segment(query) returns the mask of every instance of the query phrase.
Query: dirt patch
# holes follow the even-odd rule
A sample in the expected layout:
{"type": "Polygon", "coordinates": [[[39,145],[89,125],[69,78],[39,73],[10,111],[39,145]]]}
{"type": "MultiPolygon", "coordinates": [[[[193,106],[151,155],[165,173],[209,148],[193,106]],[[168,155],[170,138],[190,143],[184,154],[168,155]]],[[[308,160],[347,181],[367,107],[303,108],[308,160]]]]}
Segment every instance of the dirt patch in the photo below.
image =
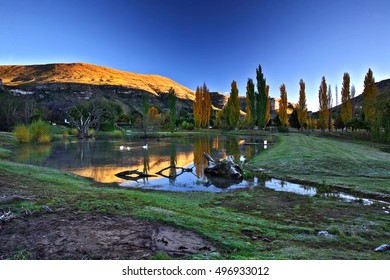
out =
{"type": "Polygon", "coordinates": [[[146,259],[154,255],[159,251],[163,251],[172,256],[187,256],[193,254],[217,251],[214,247],[195,233],[160,224],[137,220],[129,217],[107,216],[96,214],[50,213],[42,213],[16,219],[11,222],[0,224],[0,259],[13,258],[21,252],[28,252],[29,258],[36,259],[146,259]]]}

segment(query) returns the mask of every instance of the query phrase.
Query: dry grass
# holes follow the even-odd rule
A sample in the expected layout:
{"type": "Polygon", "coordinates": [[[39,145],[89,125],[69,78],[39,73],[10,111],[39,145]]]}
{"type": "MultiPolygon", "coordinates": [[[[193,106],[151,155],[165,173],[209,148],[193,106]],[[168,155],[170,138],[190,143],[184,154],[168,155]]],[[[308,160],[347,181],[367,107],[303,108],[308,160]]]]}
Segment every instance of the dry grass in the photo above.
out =
{"type": "Polygon", "coordinates": [[[79,83],[95,85],[107,85],[124,86],[136,89],[148,91],[157,95],[161,92],[167,92],[172,87],[180,98],[194,99],[194,91],[187,88],[166,77],[155,75],[138,74],[90,64],[80,63],[72,63],[68,64],[55,64],[39,65],[21,66],[17,65],[13,66],[0,66],[0,76],[6,86],[17,86],[31,84],[70,83],[79,83]]]}

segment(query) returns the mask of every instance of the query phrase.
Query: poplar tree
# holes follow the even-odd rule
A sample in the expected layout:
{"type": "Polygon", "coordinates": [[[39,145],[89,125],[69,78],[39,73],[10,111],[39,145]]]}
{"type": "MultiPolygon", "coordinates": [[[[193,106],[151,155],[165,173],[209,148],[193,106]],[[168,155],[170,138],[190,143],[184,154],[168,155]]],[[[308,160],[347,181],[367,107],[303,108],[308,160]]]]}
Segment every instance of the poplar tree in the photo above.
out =
{"type": "Polygon", "coordinates": [[[371,69],[369,69],[365,77],[364,83],[363,98],[363,110],[365,118],[365,120],[370,126],[372,128],[375,122],[376,118],[375,119],[376,111],[376,104],[377,92],[378,90],[375,85],[375,80],[373,76],[373,73],[371,69]]]}
{"type": "Polygon", "coordinates": [[[327,90],[327,86],[325,77],[322,77],[322,80],[319,89],[319,95],[318,93],[319,101],[319,123],[317,124],[321,129],[321,131],[323,131],[327,128],[329,111],[328,110],[328,105],[327,90]]]}
{"type": "Polygon", "coordinates": [[[332,126],[332,114],[333,100],[331,88],[331,86],[329,83],[328,90],[328,94],[327,92],[328,100],[328,108],[329,112],[328,117],[328,129],[330,133],[332,126]]]}
{"type": "Polygon", "coordinates": [[[257,123],[259,127],[260,128],[264,128],[266,124],[265,122],[266,118],[267,101],[268,97],[266,91],[266,80],[263,75],[261,66],[259,65],[260,66],[256,69],[257,89],[256,107],[257,119],[257,123]]]}
{"type": "Polygon", "coordinates": [[[299,85],[300,85],[299,100],[297,110],[298,115],[298,119],[302,132],[304,127],[305,123],[307,126],[307,121],[308,117],[307,110],[306,98],[305,87],[305,83],[301,78],[299,85]]]}
{"type": "Polygon", "coordinates": [[[341,93],[341,100],[342,104],[341,105],[341,117],[344,124],[344,127],[352,118],[352,110],[350,92],[350,77],[348,73],[344,73],[343,79],[343,83],[341,93]]]}
{"type": "Polygon", "coordinates": [[[211,108],[211,101],[209,89],[207,87],[205,83],[204,84],[202,88],[202,121],[201,123],[202,127],[206,128],[208,126],[210,118],[211,108]]]}
{"type": "Polygon", "coordinates": [[[248,124],[249,128],[253,128],[255,123],[256,116],[255,105],[255,95],[254,84],[252,79],[248,79],[246,90],[246,121],[248,124]]]}
{"type": "Polygon", "coordinates": [[[279,109],[278,116],[280,121],[282,125],[288,126],[289,124],[289,122],[287,112],[287,105],[288,107],[287,99],[287,95],[286,88],[284,84],[283,83],[280,87],[280,94],[279,109]]]}
{"type": "Polygon", "coordinates": [[[270,120],[270,104],[269,89],[269,85],[267,85],[266,88],[266,93],[267,101],[265,117],[265,126],[267,126],[267,125],[270,120]]]}
{"type": "Polygon", "coordinates": [[[204,87],[197,87],[195,95],[194,106],[193,110],[194,114],[194,118],[195,126],[198,128],[203,127],[207,127],[210,118],[211,110],[211,102],[209,90],[206,85],[205,82],[203,86],[204,87]]]}
{"type": "Polygon", "coordinates": [[[229,98],[227,104],[228,120],[229,126],[230,128],[234,128],[238,126],[240,113],[240,101],[239,101],[237,85],[235,81],[233,81],[231,85],[231,90],[229,98]]]}
{"type": "Polygon", "coordinates": [[[194,119],[195,127],[200,128],[201,124],[202,114],[202,91],[200,87],[198,86],[196,89],[193,112],[194,116],[194,119]]]}
{"type": "Polygon", "coordinates": [[[175,94],[175,90],[171,87],[168,92],[168,99],[170,111],[170,127],[171,133],[173,133],[176,127],[176,104],[177,98],[175,94]]]}

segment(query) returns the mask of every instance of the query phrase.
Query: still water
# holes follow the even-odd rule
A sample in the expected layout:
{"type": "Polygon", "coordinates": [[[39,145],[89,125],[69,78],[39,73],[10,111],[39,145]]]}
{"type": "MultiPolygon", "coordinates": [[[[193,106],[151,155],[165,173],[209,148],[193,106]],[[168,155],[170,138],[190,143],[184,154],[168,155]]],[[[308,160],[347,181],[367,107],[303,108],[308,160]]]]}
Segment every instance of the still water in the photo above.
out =
{"type": "Polygon", "coordinates": [[[224,192],[240,188],[252,188],[263,187],[279,191],[289,192],[309,196],[321,196],[327,198],[335,198],[347,201],[357,202],[367,205],[373,204],[371,200],[364,198],[359,198],[353,195],[334,191],[323,192],[314,187],[297,184],[278,180],[274,178],[268,179],[255,177],[240,181],[219,180],[205,176],[203,169],[209,165],[202,153],[207,152],[215,159],[224,159],[229,155],[233,155],[236,163],[242,166],[255,155],[260,154],[264,149],[269,148],[270,142],[266,147],[262,138],[215,136],[209,136],[185,138],[167,138],[159,140],[126,139],[105,141],[60,141],[47,145],[31,145],[21,146],[14,156],[13,160],[18,162],[55,168],[63,171],[67,171],[105,183],[118,183],[120,187],[150,189],[170,191],[193,191],[224,192]],[[142,178],[137,180],[133,178],[123,179],[115,175],[126,170],[137,170],[154,177],[142,178]],[[155,174],[164,169],[161,173],[155,174]]]}

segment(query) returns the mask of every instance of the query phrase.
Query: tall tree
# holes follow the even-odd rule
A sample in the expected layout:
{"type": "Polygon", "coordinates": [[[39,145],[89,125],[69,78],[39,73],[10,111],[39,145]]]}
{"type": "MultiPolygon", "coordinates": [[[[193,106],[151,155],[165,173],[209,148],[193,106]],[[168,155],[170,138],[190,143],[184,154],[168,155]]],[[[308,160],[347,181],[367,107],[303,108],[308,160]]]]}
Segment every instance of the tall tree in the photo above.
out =
{"type": "Polygon", "coordinates": [[[205,83],[204,82],[202,89],[202,111],[201,124],[204,128],[208,126],[210,118],[211,108],[211,101],[209,89],[207,87],[205,83]]]}
{"type": "Polygon", "coordinates": [[[257,110],[257,123],[259,127],[260,128],[264,128],[266,124],[265,122],[266,116],[267,101],[268,99],[266,92],[266,80],[262,72],[262,69],[260,65],[259,66],[256,70],[257,88],[257,98],[256,102],[257,102],[256,106],[257,110]]]}
{"type": "Polygon", "coordinates": [[[331,86],[329,83],[328,90],[328,94],[327,92],[328,100],[328,108],[329,112],[328,117],[328,130],[331,131],[332,125],[332,114],[333,100],[331,88],[331,86]]]}
{"type": "Polygon", "coordinates": [[[175,94],[175,90],[171,87],[168,92],[168,98],[170,113],[170,127],[171,133],[173,133],[176,127],[176,104],[177,98],[175,94]]]}
{"type": "Polygon", "coordinates": [[[369,69],[365,77],[364,83],[363,98],[363,113],[364,111],[365,121],[370,125],[371,129],[375,122],[376,108],[376,104],[377,92],[378,90],[375,85],[375,80],[373,76],[373,73],[371,69],[369,69]]]}
{"type": "Polygon", "coordinates": [[[229,126],[230,128],[234,128],[238,126],[240,113],[240,101],[239,101],[237,85],[235,81],[233,81],[231,85],[231,90],[229,98],[227,104],[228,120],[229,126]]]}
{"type": "Polygon", "coordinates": [[[321,128],[321,131],[325,131],[327,127],[328,123],[328,117],[329,113],[328,106],[327,87],[326,81],[325,77],[322,77],[322,80],[319,89],[319,121],[317,125],[321,128]]]}
{"type": "Polygon", "coordinates": [[[269,85],[267,85],[266,88],[266,94],[267,100],[265,116],[265,125],[266,127],[270,120],[270,104],[269,89],[269,85]]]}
{"type": "Polygon", "coordinates": [[[339,101],[337,100],[339,100],[338,93],[338,88],[336,84],[335,89],[335,100],[336,98],[335,103],[337,107],[339,105],[339,101]]]}
{"type": "Polygon", "coordinates": [[[343,83],[341,93],[341,99],[342,104],[341,111],[341,117],[343,122],[345,126],[352,118],[352,108],[351,104],[350,87],[350,77],[348,73],[344,73],[343,79],[343,83]]]}
{"type": "Polygon", "coordinates": [[[193,112],[194,114],[194,119],[195,127],[199,128],[201,127],[202,113],[202,89],[198,86],[196,89],[193,112]]]}
{"type": "Polygon", "coordinates": [[[287,112],[287,105],[288,107],[287,99],[287,95],[286,88],[284,84],[283,83],[280,87],[280,93],[279,110],[278,114],[281,124],[287,126],[289,125],[289,122],[287,112]]]}
{"type": "Polygon", "coordinates": [[[248,79],[246,90],[246,121],[248,124],[249,128],[253,128],[255,123],[256,118],[255,105],[255,95],[254,84],[252,79],[248,79]]]}
{"type": "Polygon", "coordinates": [[[307,120],[308,116],[307,111],[306,97],[305,88],[305,82],[301,79],[299,84],[300,84],[299,100],[297,110],[298,119],[302,132],[305,125],[305,123],[307,127],[307,120]]]}

